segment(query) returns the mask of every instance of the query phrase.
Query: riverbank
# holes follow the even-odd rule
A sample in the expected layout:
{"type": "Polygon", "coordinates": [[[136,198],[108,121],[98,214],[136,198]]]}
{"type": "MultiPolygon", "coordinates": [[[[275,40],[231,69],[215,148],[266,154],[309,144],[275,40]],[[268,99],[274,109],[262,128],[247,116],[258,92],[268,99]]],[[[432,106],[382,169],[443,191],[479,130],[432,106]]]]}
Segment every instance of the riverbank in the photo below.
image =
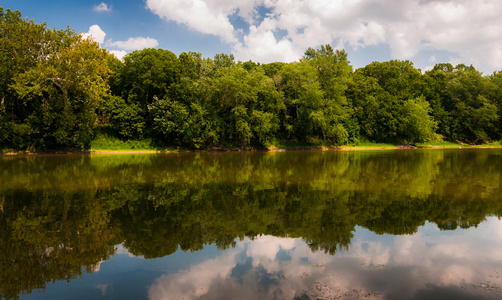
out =
{"type": "Polygon", "coordinates": [[[40,152],[18,151],[8,151],[0,152],[0,155],[10,156],[19,155],[62,155],[85,154],[144,154],[167,153],[211,152],[274,152],[297,151],[355,151],[378,150],[402,150],[425,149],[474,149],[497,148],[502,148],[502,140],[488,144],[478,145],[472,145],[441,141],[437,141],[412,145],[399,145],[379,143],[367,143],[359,145],[333,146],[312,146],[308,145],[298,146],[280,146],[282,147],[271,146],[267,148],[255,148],[251,147],[239,148],[223,148],[191,149],[179,147],[175,147],[162,149],[157,148],[143,149],[92,149],[81,151],[50,151],[40,152]]]}

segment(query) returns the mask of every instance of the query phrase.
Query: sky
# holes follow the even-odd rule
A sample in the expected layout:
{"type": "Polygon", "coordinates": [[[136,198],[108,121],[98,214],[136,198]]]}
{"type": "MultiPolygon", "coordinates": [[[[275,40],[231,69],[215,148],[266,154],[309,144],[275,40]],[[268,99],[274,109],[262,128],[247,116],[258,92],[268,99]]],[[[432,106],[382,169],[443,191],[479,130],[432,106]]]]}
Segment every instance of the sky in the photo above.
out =
{"type": "Polygon", "coordinates": [[[0,0],[0,7],[19,10],[23,16],[38,23],[46,22],[48,27],[60,29],[68,26],[91,37],[120,58],[133,51],[151,47],[167,49],[178,55],[183,52],[193,51],[200,52],[205,57],[212,57],[218,53],[234,54],[236,60],[266,63],[278,61],[287,62],[298,61],[307,48],[330,44],[337,49],[345,49],[354,68],[360,68],[374,61],[387,61],[392,59],[409,60],[423,71],[430,69],[437,63],[447,63],[472,65],[486,75],[502,68],[502,0],[496,0],[103,0],[46,0],[0,0]]]}

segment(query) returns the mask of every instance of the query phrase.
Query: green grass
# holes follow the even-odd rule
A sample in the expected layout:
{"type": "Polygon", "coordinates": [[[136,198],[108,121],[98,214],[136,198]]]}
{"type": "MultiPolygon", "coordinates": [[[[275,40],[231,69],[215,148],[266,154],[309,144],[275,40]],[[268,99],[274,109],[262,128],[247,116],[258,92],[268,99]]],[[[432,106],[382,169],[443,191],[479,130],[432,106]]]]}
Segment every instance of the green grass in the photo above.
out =
{"type": "Polygon", "coordinates": [[[357,144],[353,145],[349,145],[349,147],[360,148],[390,148],[397,147],[397,145],[396,144],[386,143],[380,143],[368,141],[361,141],[357,144]]]}
{"type": "MultiPolygon", "coordinates": [[[[102,133],[97,135],[95,139],[91,142],[91,151],[167,151],[176,151],[189,150],[178,147],[159,148],[151,139],[141,140],[122,140],[107,134],[102,133]]],[[[320,140],[313,140],[309,143],[293,141],[276,140],[267,145],[267,150],[286,149],[324,149],[338,147],[320,140]]],[[[340,148],[354,150],[377,149],[396,149],[399,145],[388,143],[377,143],[363,139],[354,144],[345,145],[341,145],[340,148]]],[[[461,147],[467,147],[470,145],[440,140],[436,140],[423,143],[417,143],[416,147],[449,148],[453,149],[461,147]]],[[[502,141],[498,141],[492,143],[474,146],[471,147],[502,147],[502,141]]],[[[248,150],[261,149],[261,147],[253,147],[253,144],[246,147],[222,147],[222,149],[238,149],[248,150]]]]}
{"type": "Polygon", "coordinates": [[[124,141],[115,137],[103,134],[99,134],[91,143],[91,151],[150,151],[161,150],[152,145],[152,141],[148,139],[146,140],[128,140],[124,141]]]}
{"type": "Polygon", "coordinates": [[[487,143],[488,144],[474,145],[473,147],[479,148],[494,147],[499,148],[497,147],[502,147],[502,141],[495,141],[497,142],[487,143]]]}
{"type": "Polygon", "coordinates": [[[283,140],[276,140],[266,145],[266,148],[270,150],[277,149],[298,149],[321,148],[328,148],[335,147],[335,146],[327,142],[325,142],[321,140],[312,140],[308,143],[304,142],[291,141],[283,140]]]}
{"type": "Polygon", "coordinates": [[[417,143],[416,146],[421,147],[430,147],[449,148],[457,148],[465,146],[469,146],[467,144],[451,142],[450,141],[438,140],[432,140],[434,141],[429,141],[422,143],[417,143]]]}

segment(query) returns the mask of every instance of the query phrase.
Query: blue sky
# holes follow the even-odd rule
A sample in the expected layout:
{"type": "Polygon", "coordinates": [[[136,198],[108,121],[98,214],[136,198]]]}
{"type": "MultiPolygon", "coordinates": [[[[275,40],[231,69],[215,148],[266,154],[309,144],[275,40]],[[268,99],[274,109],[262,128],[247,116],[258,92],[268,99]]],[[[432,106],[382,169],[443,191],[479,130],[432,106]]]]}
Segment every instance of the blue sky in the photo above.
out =
{"type": "Polygon", "coordinates": [[[266,63],[276,61],[288,62],[298,60],[306,48],[329,44],[337,48],[344,48],[349,54],[349,59],[355,68],[362,67],[374,61],[384,61],[392,59],[412,60],[417,68],[426,70],[438,63],[446,62],[471,64],[486,75],[502,68],[502,1],[498,0],[172,0],[118,0],[92,1],[75,0],[69,1],[53,0],[49,1],[31,0],[0,0],[0,6],[20,11],[24,17],[40,22],[46,22],[49,27],[63,28],[69,26],[80,32],[90,34],[105,48],[120,56],[137,49],[156,47],[167,49],[177,54],[187,50],[201,52],[204,57],[211,57],[218,53],[234,54],[237,60],[266,63]]]}

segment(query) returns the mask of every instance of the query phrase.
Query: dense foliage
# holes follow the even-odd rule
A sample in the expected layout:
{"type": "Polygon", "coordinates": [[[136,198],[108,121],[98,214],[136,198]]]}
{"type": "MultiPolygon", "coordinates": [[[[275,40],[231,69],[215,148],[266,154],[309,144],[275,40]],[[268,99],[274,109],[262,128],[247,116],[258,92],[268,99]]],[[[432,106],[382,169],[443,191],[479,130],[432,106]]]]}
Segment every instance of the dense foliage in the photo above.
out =
{"type": "Polygon", "coordinates": [[[125,140],[148,140],[159,146],[179,146],[191,148],[226,147],[267,147],[288,142],[304,145],[320,144],[329,145],[357,144],[361,140],[411,144],[437,138],[474,144],[490,142],[501,138],[502,90],[502,72],[484,76],[472,66],[439,64],[424,74],[409,61],[374,62],[353,72],[345,50],[334,50],[329,44],[317,49],[309,48],[298,62],[262,64],[251,62],[235,62],[233,55],[217,54],[212,60],[194,52],[176,54],[164,49],[146,49],[130,53],[121,61],[71,29],[58,30],[21,18],[20,12],[0,9],[0,149],[36,150],[87,149],[97,134],[125,140]]]}

